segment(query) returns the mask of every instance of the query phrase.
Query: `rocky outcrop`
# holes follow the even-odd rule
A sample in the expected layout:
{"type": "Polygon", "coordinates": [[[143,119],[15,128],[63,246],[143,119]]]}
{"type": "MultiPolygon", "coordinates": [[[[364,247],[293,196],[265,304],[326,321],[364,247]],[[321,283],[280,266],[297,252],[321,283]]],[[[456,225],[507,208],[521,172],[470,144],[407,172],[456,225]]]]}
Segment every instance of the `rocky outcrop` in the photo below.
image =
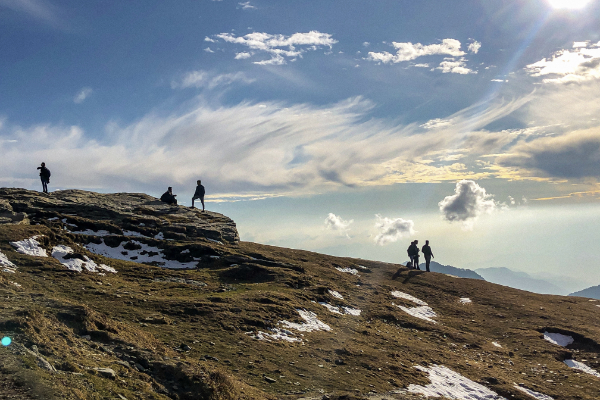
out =
{"type": "Polygon", "coordinates": [[[28,224],[32,222],[40,223],[50,220],[60,220],[67,224],[75,220],[78,229],[97,231],[101,230],[123,236],[126,232],[152,237],[159,235],[167,239],[190,240],[201,238],[227,242],[239,242],[239,235],[234,221],[224,215],[208,211],[204,212],[184,206],[171,206],[149,195],[138,193],[125,193],[103,194],[80,190],[70,190],[58,191],[48,194],[22,189],[0,188],[0,224],[28,224]]]}

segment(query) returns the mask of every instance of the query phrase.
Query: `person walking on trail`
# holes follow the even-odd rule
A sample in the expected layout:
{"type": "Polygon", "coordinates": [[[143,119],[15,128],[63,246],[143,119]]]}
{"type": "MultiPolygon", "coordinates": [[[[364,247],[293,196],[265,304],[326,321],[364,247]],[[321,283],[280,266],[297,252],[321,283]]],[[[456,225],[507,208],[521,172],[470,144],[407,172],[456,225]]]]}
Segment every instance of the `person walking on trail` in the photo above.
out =
{"type": "Polygon", "coordinates": [[[431,258],[435,258],[429,245],[429,239],[428,241],[427,239],[425,244],[422,248],[422,252],[423,254],[425,259],[426,269],[427,272],[430,272],[430,266],[431,258]]]}
{"type": "Polygon", "coordinates": [[[51,174],[50,170],[45,166],[45,162],[42,162],[40,167],[36,168],[41,171],[39,175],[42,183],[43,189],[43,193],[48,193],[48,190],[47,185],[48,185],[51,174]]]}
{"type": "Polygon", "coordinates": [[[161,196],[160,200],[165,203],[173,205],[177,205],[177,201],[176,197],[177,196],[172,193],[172,187],[168,187],[168,190],[161,196]]]}
{"type": "Polygon", "coordinates": [[[201,184],[201,180],[198,180],[196,189],[194,195],[192,199],[192,208],[194,208],[194,200],[199,199],[200,199],[202,206],[202,211],[205,211],[204,197],[205,193],[205,189],[203,185],[201,184]]]}

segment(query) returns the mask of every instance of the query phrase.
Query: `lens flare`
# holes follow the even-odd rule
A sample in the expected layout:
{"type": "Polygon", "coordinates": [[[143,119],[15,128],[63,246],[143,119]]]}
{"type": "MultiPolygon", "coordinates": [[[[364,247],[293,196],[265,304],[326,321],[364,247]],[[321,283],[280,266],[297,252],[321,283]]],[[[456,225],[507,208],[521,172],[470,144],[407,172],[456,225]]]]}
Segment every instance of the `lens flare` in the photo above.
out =
{"type": "Polygon", "coordinates": [[[12,340],[8,337],[3,337],[1,340],[1,344],[4,346],[9,346],[11,344],[12,340]]]}
{"type": "Polygon", "coordinates": [[[553,8],[558,9],[580,9],[585,7],[590,1],[591,0],[548,0],[549,3],[553,8]]]}

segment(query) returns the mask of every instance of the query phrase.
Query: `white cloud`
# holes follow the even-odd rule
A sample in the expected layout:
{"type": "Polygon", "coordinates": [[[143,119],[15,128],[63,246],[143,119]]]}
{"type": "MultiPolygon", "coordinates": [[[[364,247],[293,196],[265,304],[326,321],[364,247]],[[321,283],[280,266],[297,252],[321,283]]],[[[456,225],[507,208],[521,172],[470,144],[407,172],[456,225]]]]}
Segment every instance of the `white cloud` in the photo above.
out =
{"type": "Polygon", "coordinates": [[[425,129],[434,129],[438,128],[445,127],[452,125],[452,121],[438,118],[436,118],[428,121],[420,126],[421,127],[425,129]]]}
{"type": "Polygon", "coordinates": [[[93,92],[92,88],[87,87],[83,87],[75,96],[73,100],[75,104],[79,104],[86,100],[93,92]]]}
{"type": "Polygon", "coordinates": [[[340,234],[349,238],[348,232],[350,228],[350,225],[355,221],[351,220],[347,221],[342,219],[341,217],[336,215],[330,212],[324,222],[326,227],[326,229],[336,231],[340,233],[340,234]]]}
{"type": "Polygon", "coordinates": [[[589,42],[590,41],[585,41],[581,42],[574,42],[573,44],[573,48],[584,48],[588,46],[589,42]]]}
{"type": "Polygon", "coordinates": [[[256,79],[250,79],[242,72],[223,74],[216,74],[206,71],[200,70],[198,71],[192,71],[185,74],[180,81],[172,81],[171,86],[173,89],[182,88],[188,88],[192,87],[213,89],[217,87],[230,85],[235,82],[239,82],[245,84],[252,84],[256,79]]]}
{"type": "Polygon", "coordinates": [[[476,54],[477,54],[482,45],[480,42],[476,41],[474,41],[468,45],[468,49],[471,53],[476,54]]]}
{"type": "Polygon", "coordinates": [[[207,47],[203,50],[206,52],[210,53],[214,53],[214,51],[209,47],[207,47]]]}
{"type": "Polygon", "coordinates": [[[452,222],[457,221],[461,221],[466,229],[471,229],[474,223],[481,214],[490,213],[496,209],[496,202],[492,199],[492,195],[487,194],[485,189],[472,180],[461,180],[456,184],[455,195],[446,196],[443,200],[439,202],[439,208],[446,220],[452,222]]]}
{"type": "Polygon", "coordinates": [[[218,42],[217,41],[209,37],[205,37],[204,41],[214,43],[218,42]]]}
{"type": "MultiPolygon", "coordinates": [[[[453,121],[452,126],[436,129],[424,130],[415,125],[399,125],[391,120],[367,117],[374,104],[361,98],[353,98],[334,104],[319,106],[308,104],[282,104],[273,102],[247,103],[227,107],[217,102],[214,93],[209,96],[200,95],[192,107],[166,113],[157,110],[126,126],[111,122],[106,125],[106,133],[100,137],[88,135],[80,128],[44,124],[28,127],[15,126],[6,120],[0,133],[0,186],[36,187],[37,183],[28,166],[38,164],[42,158],[53,172],[53,184],[59,187],[112,191],[138,191],[161,194],[166,186],[174,186],[176,192],[192,187],[200,175],[212,195],[225,199],[327,192],[342,187],[388,185],[398,182],[432,182],[455,181],[474,174],[462,164],[435,166],[415,160],[415,154],[424,157],[432,153],[467,147],[471,152],[488,151],[490,140],[498,146],[504,143],[488,132],[473,132],[509,114],[522,105],[528,99],[493,105],[483,111],[478,107],[468,109],[446,118],[453,121]]],[[[185,85],[203,87],[231,82],[232,76],[196,71],[174,83],[175,89],[185,85]]]]}
{"type": "Polygon", "coordinates": [[[467,53],[461,50],[461,42],[455,39],[443,39],[441,43],[437,44],[425,45],[418,43],[414,44],[409,42],[403,43],[397,42],[393,42],[393,45],[396,50],[396,54],[392,54],[388,52],[369,52],[367,59],[385,63],[396,63],[413,60],[419,57],[434,55],[449,55],[455,57],[463,56],[467,53]]]}
{"type": "Polygon", "coordinates": [[[250,4],[250,1],[245,1],[247,2],[239,2],[238,5],[244,10],[252,9],[256,9],[256,7],[250,4]]]}
{"type": "Polygon", "coordinates": [[[587,47],[578,46],[571,50],[561,50],[552,55],[551,59],[543,59],[535,63],[526,66],[526,71],[532,76],[536,77],[547,76],[543,81],[546,83],[566,84],[571,83],[579,83],[595,79],[600,79],[600,49],[597,44],[587,47]]]}
{"type": "Polygon", "coordinates": [[[429,68],[430,66],[429,64],[425,63],[418,63],[420,64],[415,64],[414,67],[425,68],[429,68]]]}
{"type": "Polygon", "coordinates": [[[366,41],[365,42],[364,41],[362,45],[365,47],[368,47],[370,44],[370,42],[366,41]]]}
{"type": "Polygon", "coordinates": [[[476,74],[477,72],[470,69],[466,66],[466,59],[462,58],[458,60],[450,59],[443,60],[436,69],[442,70],[442,73],[471,74],[476,74]]]}
{"type": "Polygon", "coordinates": [[[33,18],[44,22],[55,27],[61,27],[62,23],[58,17],[59,11],[55,6],[47,1],[41,0],[0,0],[0,8],[3,7],[11,9],[17,12],[21,12],[26,14],[33,18]]]}
{"type": "Polygon", "coordinates": [[[235,59],[246,59],[251,57],[252,55],[251,53],[247,52],[238,52],[240,53],[236,53],[235,59]]]}
{"type": "Polygon", "coordinates": [[[375,226],[378,232],[375,238],[375,243],[381,246],[398,241],[399,240],[404,237],[408,237],[415,234],[414,223],[412,220],[406,220],[402,218],[397,218],[393,219],[385,217],[385,218],[378,214],[376,216],[377,220],[375,226]]]}
{"type": "Polygon", "coordinates": [[[223,33],[215,35],[215,37],[229,43],[245,46],[257,52],[263,52],[270,55],[272,59],[255,62],[255,64],[264,65],[279,65],[286,64],[288,60],[293,61],[308,51],[313,51],[325,46],[331,48],[337,41],[329,34],[316,31],[311,31],[306,33],[295,33],[289,36],[278,34],[276,35],[258,32],[254,32],[243,36],[238,37],[230,33],[223,33]]]}

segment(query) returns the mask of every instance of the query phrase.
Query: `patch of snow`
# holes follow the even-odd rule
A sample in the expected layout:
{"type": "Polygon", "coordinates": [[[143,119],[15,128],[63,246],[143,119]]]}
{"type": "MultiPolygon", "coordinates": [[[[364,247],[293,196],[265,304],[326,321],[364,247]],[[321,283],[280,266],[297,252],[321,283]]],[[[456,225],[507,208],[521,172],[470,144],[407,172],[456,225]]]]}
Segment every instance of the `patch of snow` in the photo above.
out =
{"type": "Polygon", "coordinates": [[[68,226],[74,227],[77,228],[78,226],[74,224],[69,223],[67,222],[67,218],[64,218],[60,221],[62,221],[62,223],[68,226]]]}
{"type": "Polygon", "coordinates": [[[328,290],[328,293],[334,297],[340,299],[344,300],[343,299],[343,296],[338,292],[336,291],[328,290]]]}
{"type": "Polygon", "coordinates": [[[210,257],[209,255],[209,258],[214,259],[220,259],[220,256],[211,255],[210,257]]]}
{"type": "Polygon", "coordinates": [[[133,237],[148,237],[136,231],[124,230],[123,232],[124,236],[133,237]]]}
{"type": "Polygon", "coordinates": [[[558,333],[554,333],[544,332],[544,339],[554,344],[562,347],[566,347],[574,342],[574,340],[571,336],[565,335],[558,333]]]}
{"type": "Polygon", "coordinates": [[[23,241],[10,242],[11,245],[16,248],[16,251],[20,253],[32,256],[43,257],[47,257],[47,251],[41,247],[39,242],[36,239],[41,236],[33,236],[32,238],[21,240],[23,241]]]}
{"type": "Polygon", "coordinates": [[[338,314],[342,314],[339,307],[331,305],[325,302],[319,302],[319,304],[325,306],[330,312],[338,314]]]}
{"type": "Polygon", "coordinates": [[[520,391],[538,400],[554,400],[553,398],[547,395],[537,392],[534,391],[522,386],[515,384],[514,387],[515,388],[520,391]]]}
{"type": "Polygon", "coordinates": [[[146,226],[145,223],[140,223],[139,226],[142,227],[146,226]]]}
{"type": "Polygon", "coordinates": [[[344,306],[342,307],[346,315],[347,314],[356,316],[360,316],[361,312],[361,310],[352,308],[350,307],[344,306]]]}
{"type": "Polygon", "coordinates": [[[154,236],[154,239],[160,240],[164,240],[165,238],[163,232],[159,232],[158,234],[154,236]]]}
{"type": "Polygon", "coordinates": [[[358,270],[351,268],[347,268],[335,267],[335,269],[339,271],[344,273],[348,273],[359,276],[358,274],[358,270]]]}
{"type": "Polygon", "coordinates": [[[54,221],[59,220],[59,217],[51,217],[53,218],[49,218],[46,220],[50,221],[54,221]]]}
{"type": "Polygon", "coordinates": [[[368,268],[364,266],[360,265],[357,265],[357,267],[364,270],[368,270],[368,268]]]}
{"type": "Polygon", "coordinates": [[[182,253],[179,254],[189,254],[190,252],[190,250],[188,249],[186,249],[180,252],[182,253]]]}
{"type": "Polygon", "coordinates": [[[295,337],[293,333],[290,331],[283,329],[275,328],[270,329],[271,333],[267,333],[260,331],[256,332],[254,335],[253,332],[248,332],[245,334],[250,334],[252,338],[259,340],[269,341],[276,340],[282,340],[290,342],[302,342],[302,339],[295,337]]]}
{"type": "Polygon", "coordinates": [[[472,300],[469,298],[460,298],[459,301],[459,303],[464,304],[468,304],[472,303],[472,300]]]}
{"type": "Polygon", "coordinates": [[[174,260],[169,260],[165,258],[162,250],[156,247],[153,247],[137,241],[133,241],[131,242],[142,247],[136,250],[128,250],[124,248],[122,243],[114,249],[103,242],[99,244],[91,243],[84,246],[87,250],[93,253],[120,260],[131,261],[139,263],[155,263],[160,266],[171,269],[191,269],[196,268],[198,263],[196,261],[184,263],[174,260]],[[159,253],[155,255],[150,255],[150,253],[159,253]],[[138,257],[133,259],[132,257],[138,257]]]}
{"type": "Polygon", "coordinates": [[[22,285],[16,282],[10,281],[9,281],[10,283],[17,287],[22,287],[22,285]]]}
{"type": "Polygon", "coordinates": [[[14,273],[16,268],[16,265],[9,260],[5,254],[0,251],[0,267],[4,267],[3,271],[6,272],[10,272],[14,273]]]}
{"type": "Polygon", "coordinates": [[[88,257],[84,255],[84,260],[77,258],[64,258],[69,254],[74,253],[73,249],[68,246],[62,245],[57,245],[52,250],[52,257],[53,257],[70,270],[78,272],[82,272],[84,269],[90,272],[99,272],[102,270],[114,273],[118,272],[113,268],[104,264],[97,264],[88,257]]]}
{"type": "Polygon", "coordinates": [[[445,397],[450,399],[465,400],[507,400],[491,390],[453,371],[446,367],[437,365],[433,365],[430,367],[415,366],[416,369],[428,373],[431,382],[428,386],[423,386],[411,384],[408,388],[409,392],[425,395],[427,397],[445,397]]]}
{"type": "Polygon", "coordinates": [[[409,294],[402,292],[398,291],[395,291],[391,292],[391,295],[397,298],[400,298],[411,301],[418,305],[422,306],[426,306],[429,305],[425,302],[409,294]]]}
{"type": "Polygon", "coordinates": [[[501,346],[500,344],[496,342],[492,342],[492,345],[496,346],[494,347],[502,348],[502,344],[501,346]]]}
{"type": "Polygon", "coordinates": [[[398,305],[396,306],[408,314],[413,316],[433,323],[438,323],[434,320],[431,318],[436,318],[437,315],[430,306],[425,306],[413,307],[411,308],[398,305]]]}
{"type": "Polygon", "coordinates": [[[220,241],[209,238],[206,238],[207,240],[218,244],[222,245],[224,244],[220,241]]]}
{"type": "Polygon", "coordinates": [[[105,230],[101,230],[95,231],[88,229],[81,231],[70,231],[70,233],[77,234],[92,236],[96,236],[101,237],[113,235],[112,233],[105,230]]]}
{"type": "Polygon", "coordinates": [[[318,331],[322,330],[326,331],[330,331],[331,327],[319,320],[314,312],[306,311],[308,310],[297,309],[297,311],[300,315],[306,322],[304,323],[295,323],[287,321],[280,321],[280,324],[287,328],[305,332],[318,331]]]}
{"type": "Polygon", "coordinates": [[[599,373],[595,370],[582,363],[572,359],[568,359],[570,360],[565,360],[564,363],[571,368],[573,368],[594,376],[600,378],[600,373],[599,373]]]}

